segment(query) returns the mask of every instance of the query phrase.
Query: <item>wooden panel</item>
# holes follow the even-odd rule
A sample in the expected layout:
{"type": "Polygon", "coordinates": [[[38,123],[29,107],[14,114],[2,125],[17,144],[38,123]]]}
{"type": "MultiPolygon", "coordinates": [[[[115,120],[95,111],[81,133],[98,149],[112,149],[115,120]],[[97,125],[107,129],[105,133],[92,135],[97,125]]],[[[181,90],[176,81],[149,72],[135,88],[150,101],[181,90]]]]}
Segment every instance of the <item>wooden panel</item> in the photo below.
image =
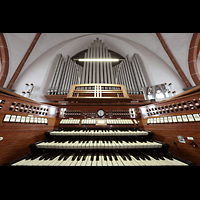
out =
{"type": "MultiPolygon", "coordinates": [[[[50,125],[36,124],[38,125],[32,124],[24,124],[4,123],[0,123],[0,137],[3,137],[3,140],[0,141],[0,149],[1,153],[0,160],[0,165],[10,162],[23,156],[30,151],[29,146],[32,143],[34,143],[43,139],[44,139],[44,132],[49,131],[54,129],[54,125],[50,125]]],[[[0,119],[2,119],[2,116],[0,116],[0,119]]]]}
{"type": "Polygon", "coordinates": [[[49,105],[45,104],[41,104],[26,98],[21,98],[20,95],[16,95],[11,92],[11,94],[0,94],[0,137],[3,137],[3,140],[0,141],[0,150],[1,154],[0,159],[0,165],[10,162],[23,156],[30,151],[29,146],[31,144],[44,139],[44,132],[49,131],[54,129],[56,118],[56,107],[49,105]],[[6,114],[22,116],[31,116],[39,118],[48,118],[48,125],[44,124],[25,123],[3,122],[4,117],[6,114]]]}
{"type": "Polygon", "coordinates": [[[172,123],[168,124],[158,124],[146,125],[147,123],[147,119],[142,119],[142,122],[144,129],[154,132],[154,139],[159,141],[164,142],[170,145],[169,151],[173,153],[175,155],[180,157],[191,161],[197,164],[198,165],[200,165],[200,135],[199,137],[200,131],[200,122],[183,123],[185,122],[173,124],[172,123]],[[192,147],[189,143],[191,141],[186,138],[189,137],[193,137],[194,139],[193,141],[199,146],[196,148],[192,147]],[[183,136],[186,142],[187,143],[179,143],[177,136],[183,136]],[[171,143],[173,142],[177,143],[175,144],[171,143]]]}
{"type": "Polygon", "coordinates": [[[185,115],[200,113],[200,93],[198,88],[192,89],[186,92],[174,99],[170,99],[160,102],[143,106],[139,108],[141,113],[142,118],[141,122],[144,129],[154,132],[154,138],[162,142],[168,143],[170,146],[169,150],[175,155],[180,157],[184,159],[190,160],[200,166],[200,122],[188,122],[170,123],[166,123],[159,124],[159,123],[147,125],[147,119],[151,118],[172,116],[185,115]],[[179,143],[177,136],[183,136],[186,143],[179,143]],[[194,142],[199,146],[195,148],[189,144],[192,141],[194,142]],[[189,140],[188,141],[187,137],[193,137],[195,140],[189,140]]]}

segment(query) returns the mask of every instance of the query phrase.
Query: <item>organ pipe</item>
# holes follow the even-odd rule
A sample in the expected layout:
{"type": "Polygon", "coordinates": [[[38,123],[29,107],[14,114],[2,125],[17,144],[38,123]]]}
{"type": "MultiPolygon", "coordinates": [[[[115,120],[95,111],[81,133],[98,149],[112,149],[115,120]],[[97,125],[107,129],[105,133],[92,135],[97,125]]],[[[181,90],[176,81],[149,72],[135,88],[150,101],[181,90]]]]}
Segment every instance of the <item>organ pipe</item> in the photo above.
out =
{"type": "Polygon", "coordinates": [[[59,67],[59,63],[60,63],[62,58],[62,54],[59,54],[55,69],[54,73],[54,77],[53,75],[50,85],[48,89],[48,94],[53,94],[54,92],[54,87],[57,77],[56,79],[59,67]]]}
{"type": "MultiPolygon", "coordinates": [[[[76,62],[71,59],[68,54],[64,60],[62,54],[59,54],[58,57],[53,75],[47,93],[51,95],[67,95],[72,85],[75,84],[100,83],[123,84],[129,94],[137,94],[142,93],[142,88],[147,86],[146,82],[137,54],[134,54],[131,60],[127,54],[126,58],[118,64],[113,67],[111,62],[84,62],[83,66],[76,64],[76,62]]],[[[111,58],[111,54],[108,49],[102,41],[98,39],[94,40],[88,48],[84,55],[84,58],[111,58]]],[[[85,89],[92,89],[91,87],[85,89]]],[[[79,89],[84,89],[83,87],[79,89]]]]}

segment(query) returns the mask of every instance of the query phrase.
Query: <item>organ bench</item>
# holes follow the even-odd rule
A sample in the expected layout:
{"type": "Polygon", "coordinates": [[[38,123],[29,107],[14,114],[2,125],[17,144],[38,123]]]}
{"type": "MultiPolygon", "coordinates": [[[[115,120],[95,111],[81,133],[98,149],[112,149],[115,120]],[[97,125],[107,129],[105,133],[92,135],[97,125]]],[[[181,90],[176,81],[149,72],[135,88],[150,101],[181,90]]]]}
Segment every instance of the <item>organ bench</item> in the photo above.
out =
{"type": "Polygon", "coordinates": [[[144,101],[114,101],[114,103],[101,101],[87,103],[87,100],[79,102],[73,101],[40,103],[0,88],[0,146],[1,152],[0,161],[0,165],[23,166],[33,166],[37,165],[48,166],[120,166],[128,165],[135,166],[173,166],[200,165],[200,152],[199,148],[200,144],[199,134],[200,126],[200,100],[199,96],[200,92],[200,86],[196,88],[175,96],[171,99],[160,102],[144,101]]]}

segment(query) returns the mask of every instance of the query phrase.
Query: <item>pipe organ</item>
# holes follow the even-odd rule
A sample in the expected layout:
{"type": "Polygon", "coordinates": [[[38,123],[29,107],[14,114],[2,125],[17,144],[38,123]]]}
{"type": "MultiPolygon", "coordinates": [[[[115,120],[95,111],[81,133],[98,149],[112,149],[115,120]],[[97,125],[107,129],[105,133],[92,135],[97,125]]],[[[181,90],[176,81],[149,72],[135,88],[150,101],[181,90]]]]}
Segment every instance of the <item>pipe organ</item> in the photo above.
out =
{"type": "MultiPolygon", "coordinates": [[[[61,53],[59,54],[53,75],[47,93],[49,95],[64,95],[68,94],[70,87],[75,84],[88,84],[95,83],[118,84],[123,84],[127,90],[128,94],[142,94],[142,88],[147,86],[145,78],[143,73],[141,67],[137,54],[134,54],[132,58],[130,59],[128,54],[119,64],[115,65],[110,62],[84,62],[83,66],[78,64],[68,55],[64,58],[61,53]]],[[[84,58],[111,58],[111,53],[109,49],[105,45],[102,41],[97,38],[97,39],[93,41],[84,54],[84,58]]]]}
{"type": "MultiPolygon", "coordinates": [[[[63,57],[63,55],[59,54],[53,75],[47,93],[44,97],[51,96],[48,103],[40,103],[9,91],[0,87],[0,148],[1,152],[0,161],[0,165],[11,166],[121,166],[189,166],[200,165],[200,152],[199,148],[200,144],[199,134],[200,126],[200,85],[187,91],[159,102],[141,99],[142,93],[142,88],[147,88],[147,84],[139,61],[139,57],[136,53],[130,58],[128,55],[120,62],[116,64],[109,62],[84,62],[83,65],[75,61],[69,56],[63,57]]],[[[112,53],[105,45],[102,41],[97,38],[84,53],[84,58],[112,58],[112,53]]]]}

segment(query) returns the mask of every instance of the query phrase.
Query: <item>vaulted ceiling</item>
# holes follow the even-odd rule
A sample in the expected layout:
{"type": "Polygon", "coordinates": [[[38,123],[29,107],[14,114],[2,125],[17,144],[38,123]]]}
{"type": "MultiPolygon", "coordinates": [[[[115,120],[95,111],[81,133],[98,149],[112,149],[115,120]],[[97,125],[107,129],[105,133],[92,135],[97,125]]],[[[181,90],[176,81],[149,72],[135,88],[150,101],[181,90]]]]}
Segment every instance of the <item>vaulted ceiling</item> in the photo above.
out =
{"type": "MultiPolygon", "coordinates": [[[[94,38],[99,37],[104,39],[106,44],[111,50],[115,51],[124,57],[130,51],[128,45],[123,46],[123,43],[138,45],[141,45],[151,51],[159,57],[166,63],[178,74],[174,66],[161,44],[156,34],[154,33],[97,33],[99,34],[93,33],[42,33],[33,50],[24,65],[21,73],[32,63],[36,60],[43,54],[49,50],[57,45],[65,44],[69,41],[74,41],[73,46],[74,51],[71,51],[72,56],[82,50],[86,49],[91,42],[94,38]],[[75,40],[79,38],[84,38],[81,43],[75,40]],[[120,44],[120,40],[121,41],[125,42],[120,44]]],[[[5,33],[4,36],[7,44],[9,55],[9,69],[6,81],[3,87],[6,87],[22,59],[26,53],[36,34],[37,33],[5,33]]],[[[162,33],[162,37],[182,70],[185,74],[192,86],[195,86],[190,74],[188,64],[188,55],[190,43],[194,33],[162,33]]],[[[198,64],[199,60],[198,58],[196,63],[198,64]]],[[[199,70],[200,70],[199,65],[197,65],[199,70]]]]}

